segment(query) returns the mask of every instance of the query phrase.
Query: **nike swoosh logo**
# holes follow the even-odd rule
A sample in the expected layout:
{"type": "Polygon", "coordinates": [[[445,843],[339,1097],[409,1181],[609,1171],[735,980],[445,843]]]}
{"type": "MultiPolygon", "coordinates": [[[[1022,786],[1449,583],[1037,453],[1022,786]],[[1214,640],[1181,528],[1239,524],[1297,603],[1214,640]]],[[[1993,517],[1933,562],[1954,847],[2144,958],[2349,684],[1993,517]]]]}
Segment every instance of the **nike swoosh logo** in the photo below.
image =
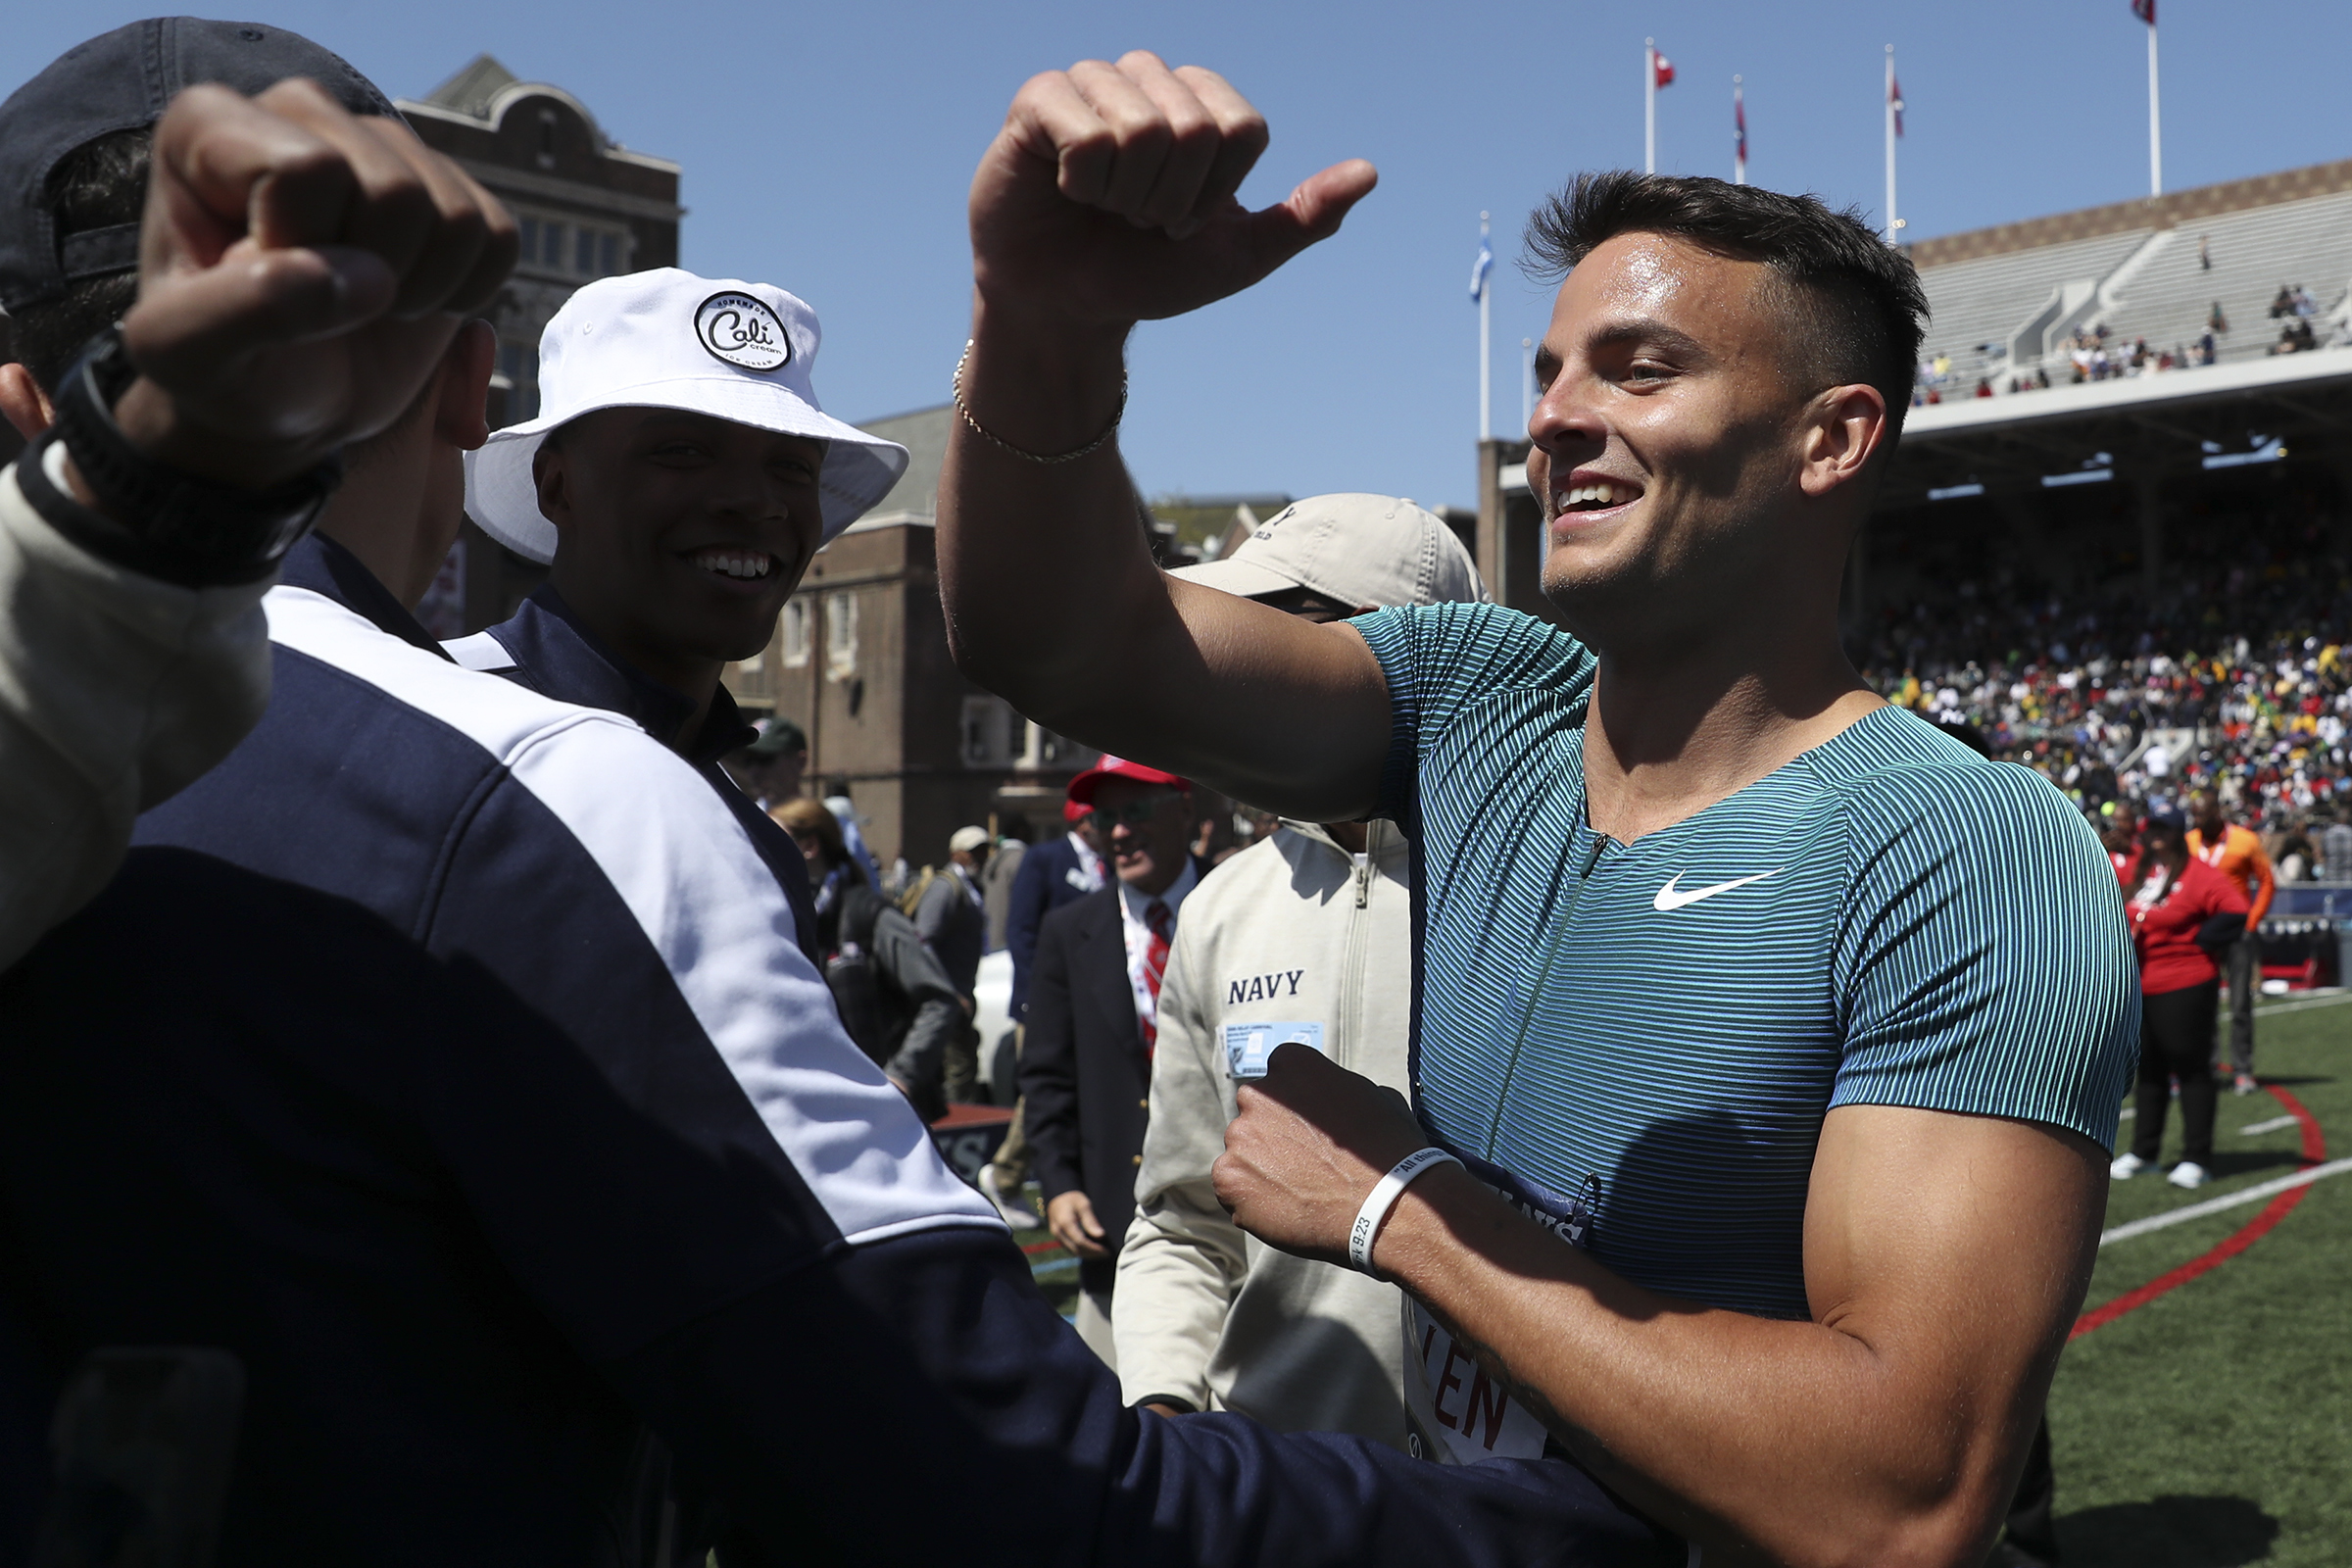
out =
{"type": "Polygon", "coordinates": [[[1679,890],[1680,873],[1675,874],[1655,895],[1652,907],[1660,911],[1672,911],[1722,893],[1752,884],[1777,873],[1778,868],[1753,875],[1690,890],[1679,890]]]}

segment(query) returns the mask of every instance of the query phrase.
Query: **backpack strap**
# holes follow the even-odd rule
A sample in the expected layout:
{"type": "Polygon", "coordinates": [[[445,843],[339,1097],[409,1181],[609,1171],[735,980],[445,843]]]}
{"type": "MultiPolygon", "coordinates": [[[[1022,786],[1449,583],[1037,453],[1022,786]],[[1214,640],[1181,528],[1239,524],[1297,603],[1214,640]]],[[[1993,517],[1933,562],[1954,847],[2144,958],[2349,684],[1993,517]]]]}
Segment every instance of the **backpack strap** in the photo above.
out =
{"type": "Polygon", "coordinates": [[[838,937],[843,946],[854,945],[863,952],[872,953],[874,931],[885,904],[881,896],[861,881],[846,890],[838,937]]]}

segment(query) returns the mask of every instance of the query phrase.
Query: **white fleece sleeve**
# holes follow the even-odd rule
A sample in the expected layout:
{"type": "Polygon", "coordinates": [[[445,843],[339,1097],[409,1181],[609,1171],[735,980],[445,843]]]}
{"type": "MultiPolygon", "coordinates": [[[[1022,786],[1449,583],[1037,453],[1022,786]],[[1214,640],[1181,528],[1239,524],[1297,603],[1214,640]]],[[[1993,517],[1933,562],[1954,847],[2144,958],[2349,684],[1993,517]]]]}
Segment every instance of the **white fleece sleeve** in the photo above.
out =
{"type": "Polygon", "coordinates": [[[1123,1394],[1130,1404],[1153,1395],[1177,1395],[1198,1409],[1209,1409],[1207,1371],[1231,1307],[1249,1270],[1245,1236],[1215,1199],[1210,1169],[1223,1148],[1229,1114],[1223,1091],[1224,1066],[1198,971],[1198,948],[1181,922],[1159,999],[1159,1026],[1152,1066],[1149,1121],[1136,1188],[1137,1209],[1118,1259],[1113,1325],[1123,1394]]]}
{"type": "Polygon", "coordinates": [[[0,475],[0,967],[6,966],[105,885],[121,859],[137,813],[171,796],[222,759],[259,719],[269,696],[270,651],[260,602],[268,581],[223,588],[182,589],[114,565],[70,543],[27,502],[13,466],[0,475]]]}

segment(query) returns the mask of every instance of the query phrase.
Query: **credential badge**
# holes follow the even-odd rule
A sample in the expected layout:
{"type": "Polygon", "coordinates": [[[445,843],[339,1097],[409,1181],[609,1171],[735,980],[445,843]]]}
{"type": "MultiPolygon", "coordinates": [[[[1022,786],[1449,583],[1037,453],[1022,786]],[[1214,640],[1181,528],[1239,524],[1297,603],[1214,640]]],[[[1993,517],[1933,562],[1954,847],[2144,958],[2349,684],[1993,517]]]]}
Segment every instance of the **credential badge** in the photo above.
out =
{"type": "Polygon", "coordinates": [[[767,304],[748,294],[730,291],[714,294],[703,302],[694,316],[697,338],[716,359],[752,371],[770,371],[791,363],[792,353],[789,337],[779,318],[767,304]]]}

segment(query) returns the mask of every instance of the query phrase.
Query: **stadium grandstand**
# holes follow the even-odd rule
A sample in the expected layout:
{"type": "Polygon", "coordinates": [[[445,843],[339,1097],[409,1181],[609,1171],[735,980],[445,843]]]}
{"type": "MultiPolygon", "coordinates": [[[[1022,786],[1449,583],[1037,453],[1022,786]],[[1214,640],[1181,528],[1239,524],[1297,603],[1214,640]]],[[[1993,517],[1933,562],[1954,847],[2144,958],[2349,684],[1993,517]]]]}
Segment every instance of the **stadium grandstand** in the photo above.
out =
{"type": "Polygon", "coordinates": [[[2239,362],[2352,341],[2352,159],[1923,241],[1911,248],[1934,312],[1917,401],[1938,403],[1973,395],[2004,395],[2149,370],[2239,362]]]}
{"type": "MultiPolygon", "coordinates": [[[[1854,552],[1846,603],[1849,647],[1876,686],[1895,701],[1977,728],[1996,753],[2040,768],[2091,810],[2121,796],[2168,797],[2206,783],[2282,845],[2352,808],[2345,731],[2352,718],[2352,160],[1924,241],[1912,248],[1934,311],[1914,404],[1873,521],[1854,552]]],[[[2331,881],[2352,880],[2352,866],[2316,866],[2331,881]]]]}

